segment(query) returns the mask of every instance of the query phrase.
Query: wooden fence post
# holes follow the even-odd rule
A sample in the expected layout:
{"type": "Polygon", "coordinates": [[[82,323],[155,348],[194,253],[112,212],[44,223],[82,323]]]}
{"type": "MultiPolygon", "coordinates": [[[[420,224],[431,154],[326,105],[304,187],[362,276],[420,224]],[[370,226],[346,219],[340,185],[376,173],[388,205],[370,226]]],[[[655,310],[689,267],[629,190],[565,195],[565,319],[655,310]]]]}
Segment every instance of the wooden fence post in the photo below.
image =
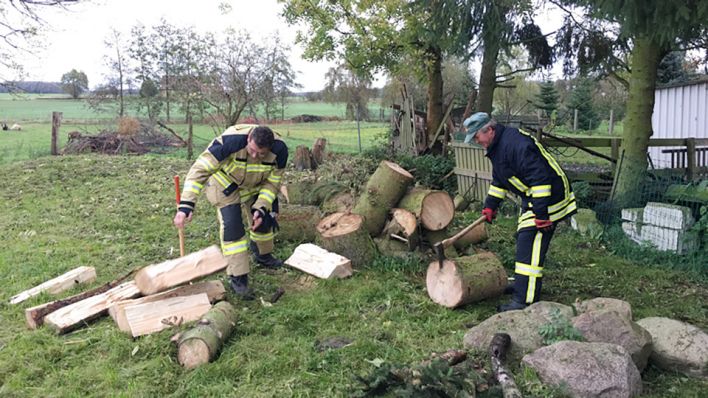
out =
{"type": "Polygon", "coordinates": [[[577,131],[578,117],[578,110],[576,109],[574,109],[574,116],[573,127],[573,131],[577,131]]]}
{"type": "Polygon", "coordinates": [[[51,142],[51,155],[58,155],[58,138],[59,130],[61,123],[62,116],[62,112],[52,112],[52,119],[51,142]]]}
{"type": "Polygon", "coordinates": [[[619,156],[620,139],[616,138],[612,138],[610,142],[611,142],[611,157],[616,160],[619,156]]]}
{"type": "Polygon", "coordinates": [[[610,136],[613,136],[614,126],[614,112],[611,108],[610,113],[609,124],[608,128],[608,132],[610,136]]]}
{"type": "Polygon", "coordinates": [[[686,145],[687,151],[686,155],[687,165],[687,178],[689,182],[693,180],[697,174],[697,170],[696,169],[697,165],[696,160],[696,145],[695,138],[686,138],[686,145]]]}
{"type": "Polygon", "coordinates": [[[192,160],[193,156],[193,119],[191,113],[190,113],[187,118],[188,126],[188,136],[187,140],[188,160],[192,160]]]}

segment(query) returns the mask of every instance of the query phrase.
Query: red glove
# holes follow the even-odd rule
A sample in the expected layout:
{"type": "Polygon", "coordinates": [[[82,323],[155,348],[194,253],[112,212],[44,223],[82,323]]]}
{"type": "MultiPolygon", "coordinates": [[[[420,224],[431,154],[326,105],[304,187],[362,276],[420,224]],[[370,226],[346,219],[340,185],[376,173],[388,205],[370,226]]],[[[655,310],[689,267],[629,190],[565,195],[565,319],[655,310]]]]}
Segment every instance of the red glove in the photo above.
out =
{"type": "Polygon", "coordinates": [[[537,229],[543,232],[550,232],[554,229],[554,225],[552,221],[550,220],[543,220],[535,219],[534,221],[537,229]]]}
{"type": "Polygon", "coordinates": [[[491,224],[493,220],[496,216],[497,211],[487,207],[482,210],[482,216],[483,214],[486,218],[486,221],[491,224]]]}

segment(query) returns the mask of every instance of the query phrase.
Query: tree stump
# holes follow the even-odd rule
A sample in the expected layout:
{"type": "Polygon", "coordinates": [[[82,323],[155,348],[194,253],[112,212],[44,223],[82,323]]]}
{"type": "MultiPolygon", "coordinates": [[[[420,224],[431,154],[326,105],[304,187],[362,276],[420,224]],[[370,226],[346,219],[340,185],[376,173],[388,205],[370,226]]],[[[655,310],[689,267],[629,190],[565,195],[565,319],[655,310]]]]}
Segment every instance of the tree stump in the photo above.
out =
{"type": "Polygon", "coordinates": [[[455,308],[466,304],[501,295],[507,285],[507,274],[501,263],[493,253],[481,253],[476,255],[444,260],[441,268],[438,261],[431,262],[427,270],[426,285],[429,297],[436,303],[449,308],[455,308]]]}
{"type": "Polygon", "coordinates": [[[334,213],[321,220],[317,227],[319,233],[318,242],[322,248],[350,259],[353,267],[360,267],[368,264],[376,257],[376,248],[370,236],[364,227],[363,217],[357,214],[347,213],[334,213]]]}
{"type": "Polygon", "coordinates": [[[325,159],[326,153],[325,154],[327,141],[325,138],[317,138],[314,143],[312,149],[312,162],[313,170],[317,168],[322,164],[323,164],[325,159]]]}
{"type": "Polygon", "coordinates": [[[415,250],[415,249],[419,244],[420,237],[418,231],[417,219],[414,214],[407,210],[397,208],[392,210],[391,219],[386,225],[381,236],[386,239],[395,239],[405,244],[409,251],[415,250]]]}
{"type": "Polygon", "coordinates": [[[457,240],[453,244],[458,251],[458,252],[462,252],[471,245],[479,243],[487,240],[488,236],[485,222],[478,225],[457,240]]]}
{"type": "Polygon", "coordinates": [[[413,176],[407,171],[396,164],[388,161],[382,161],[377,169],[367,183],[365,189],[362,194],[358,199],[352,213],[358,214],[364,217],[365,228],[371,236],[378,236],[384,225],[390,209],[394,207],[405,193],[407,188],[413,181],[413,176]]]}
{"type": "Polygon", "coordinates": [[[214,359],[225,342],[231,335],[236,325],[237,315],[233,306],[226,301],[222,301],[213,306],[201,319],[195,327],[181,334],[178,341],[178,360],[181,365],[188,369],[192,369],[201,365],[205,364],[214,359]]]}
{"type": "Polygon", "coordinates": [[[301,171],[306,170],[312,170],[312,160],[310,150],[305,145],[301,145],[296,147],[294,162],[294,166],[295,170],[301,171]]]}
{"type": "Polygon", "coordinates": [[[312,206],[285,204],[281,204],[278,219],[280,229],[277,233],[277,239],[281,240],[299,242],[311,242],[315,240],[317,236],[317,225],[321,219],[321,213],[318,207],[312,206]]]}
{"type": "Polygon", "coordinates": [[[453,219],[455,210],[453,201],[447,192],[422,188],[413,188],[403,196],[398,205],[398,207],[405,209],[413,213],[419,219],[422,226],[428,230],[433,231],[441,230],[448,226],[453,219]]]}

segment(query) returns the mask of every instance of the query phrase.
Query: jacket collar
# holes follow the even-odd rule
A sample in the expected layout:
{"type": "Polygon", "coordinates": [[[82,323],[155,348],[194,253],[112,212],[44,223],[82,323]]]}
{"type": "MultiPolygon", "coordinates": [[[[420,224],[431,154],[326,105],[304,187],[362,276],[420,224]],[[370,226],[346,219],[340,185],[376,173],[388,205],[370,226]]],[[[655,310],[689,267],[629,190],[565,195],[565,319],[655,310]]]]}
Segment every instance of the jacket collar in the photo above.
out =
{"type": "Polygon", "coordinates": [[[498,124],[495,127],[495,136],[490,146],[487,148],[486,155],[488,158],[495,151],[500,141],[502,136],[505,129],[504,125],[498,124]]]}

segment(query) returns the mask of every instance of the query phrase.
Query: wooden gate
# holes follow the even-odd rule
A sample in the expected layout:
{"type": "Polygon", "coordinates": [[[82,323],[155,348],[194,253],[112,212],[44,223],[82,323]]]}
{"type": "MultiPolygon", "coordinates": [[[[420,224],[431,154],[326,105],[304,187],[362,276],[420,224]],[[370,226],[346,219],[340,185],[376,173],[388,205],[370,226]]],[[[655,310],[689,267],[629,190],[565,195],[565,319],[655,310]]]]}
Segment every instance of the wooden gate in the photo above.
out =
{"type": "Polygon", "coordinates": [[[471,200],[484,201],[492,181],[492,165],[488,158],[485,157],[486,150],[480,146],[458,142],[453,142],[451,145],[454,151],[456,166],[454,171],[457,177],[458,188],[458,192],[462,195],[471,200]]]}

